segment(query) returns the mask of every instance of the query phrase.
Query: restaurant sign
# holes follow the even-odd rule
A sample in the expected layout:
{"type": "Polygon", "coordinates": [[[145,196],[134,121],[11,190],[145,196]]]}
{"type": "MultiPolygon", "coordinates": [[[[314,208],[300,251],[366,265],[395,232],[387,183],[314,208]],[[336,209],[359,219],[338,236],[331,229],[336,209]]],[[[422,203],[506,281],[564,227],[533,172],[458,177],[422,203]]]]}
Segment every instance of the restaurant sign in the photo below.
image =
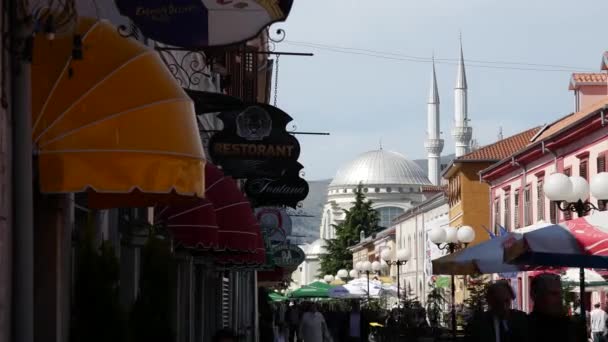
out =
{"type": "Polygon", "coordinates": [[[305,259],[305,254],[303,250],[299,247],[295,245],[286,244],[276,246],[272,250],[272,258],[274,262],[275,266],[286,268],[294,268],[301,264],[305,259]]]}
{"type": "Polygon", "coordinates": [[[302,169],[302,165],[296,162],[293,168],[287,169],[282,177],[274,178],[260,177],[248,179],[244,186],[247,196],[255,206],[285,205],[289,207],[296,208],[299,202],[304,200],[307,196],[309,192],[309,186],[307,182],[299,176],[299,171],[302,169]]]}
{"type": "Polygon", "coordinates": [[[130,18],[133,22],[146,37],[161,43],[173,46],[192,49],[228,45],[244,42],[255,37],[265,28],[275,22],[283,21],[287,18],[294,0],[115,0],[121,14],[130,18]]]}
{"type": "Polygon", "coordinates": [[[210,155],[214,163],[222,166],[224,173],[235,178],[268,177],[277,178],[284,174],[286,170],[295,166],[300,153],[300,146],[296,138],[286,131],[286,126],[293,119],[287,114],[274,106],[259,104],[247,105],[240,109],[219,113],[218,118],[222,121],[224,126],[223,130],[213,135],[209,143],[210,155]]]}

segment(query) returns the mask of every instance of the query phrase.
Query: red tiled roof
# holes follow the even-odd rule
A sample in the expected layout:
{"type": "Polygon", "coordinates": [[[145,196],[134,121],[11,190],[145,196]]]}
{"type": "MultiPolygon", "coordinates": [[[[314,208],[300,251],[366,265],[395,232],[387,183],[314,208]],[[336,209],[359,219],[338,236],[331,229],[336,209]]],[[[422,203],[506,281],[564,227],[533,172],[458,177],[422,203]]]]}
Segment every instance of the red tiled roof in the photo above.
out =
{"type": "Polygon", "coordinates": [[[604,73],[573,73],[570,82],[569,86],[569,90],[573,90],[577,88],[582,84],[597,84],[599,85],[606,84],[608,80],[608,74],[604,73]]]}
{"type": "Polygon", "coordinates": [[[535,138],[533,142],[541,141],[559,131],[585,118],[593,113],[597,110],[602,108],[608,104],[608,96],[602,100],[578,112],[570,114],[564,117],[563,117],[549,125],[541,134],[535,138]]]}
{"type": "Polygon", "coordinates": [[[456,159],[455,162],[466,160],[495,161],[501,160],[510,156],[514,153],[526,147],[534,136],[540,129],[540,127],[535,127],[501,140],[489,145],[487,145],[467,154],[456,159]]]}

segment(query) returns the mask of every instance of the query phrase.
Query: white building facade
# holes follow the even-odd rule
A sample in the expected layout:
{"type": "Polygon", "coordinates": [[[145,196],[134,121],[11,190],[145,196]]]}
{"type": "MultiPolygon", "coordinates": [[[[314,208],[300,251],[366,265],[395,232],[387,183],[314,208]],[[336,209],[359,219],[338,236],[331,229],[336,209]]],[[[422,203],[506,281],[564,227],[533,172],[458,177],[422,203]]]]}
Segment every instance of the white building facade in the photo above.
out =
{"type": "Polygon", "coordinates": [[[401,266],[400,273],[400,280],[401,286],[406,292],[408,296],[413,294],[420,302],[425,303],[427,294],[429,290],[428,285],[432,277],[432,260],[444,255],[445,252],[438,249],[436,245],[429,242],[427,237],[430,230],[436,227],[447,227],[449,224],[449,206],[447,202],[447,196],[443,193],[439,193],[426,201],[410,209],[396,219],[394,223],[396,238],[396,246],[397,250],[405,249],[410,251],[411,258],[405,265],[401,266]]]}

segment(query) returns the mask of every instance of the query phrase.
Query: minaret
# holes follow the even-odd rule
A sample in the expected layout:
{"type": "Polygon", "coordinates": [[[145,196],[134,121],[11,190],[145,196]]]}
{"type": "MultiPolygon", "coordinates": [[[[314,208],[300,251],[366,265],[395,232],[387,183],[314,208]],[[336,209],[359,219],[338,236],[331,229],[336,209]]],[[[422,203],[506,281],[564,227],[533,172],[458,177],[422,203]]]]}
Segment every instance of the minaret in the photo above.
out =
{"type": "Polygon", "coordinates": [[[437,84],[434,60],[433,59],[430,91],[427,106],[427,139],[425,143],[425,147],[427,151],[428,171],[428,177],[433,185],[440,185],[440,155],[443,149],[444,142],[440,137],[440,103],[437,84]]]}
{"type": "Polygon", "coordinates": [[[458,66],[456,85],[454,93],[455,99],[455,120],[452,134],[455,144],[455,154],[457,158],[469,152],[472,135],[472,127],[468,126],[468,120],[467,85],[466,74],[463,55],[462,38],[460,41],[460,58],[458,66]]]}

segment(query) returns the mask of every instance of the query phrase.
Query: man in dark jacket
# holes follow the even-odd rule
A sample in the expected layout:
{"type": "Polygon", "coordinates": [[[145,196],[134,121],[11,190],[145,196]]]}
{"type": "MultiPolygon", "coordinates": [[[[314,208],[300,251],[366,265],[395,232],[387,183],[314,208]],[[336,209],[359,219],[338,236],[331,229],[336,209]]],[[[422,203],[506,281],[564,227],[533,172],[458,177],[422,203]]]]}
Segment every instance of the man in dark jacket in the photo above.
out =
{"type": "Polygon", "coordinates": [[[534,307],[532,312],[529,316],[530,335],[532,341],[587,342],[585,326],[577,324],[569,319],[565,312],[562,302],[562,295],[561,280],[559,276],[554,274],[544,273],[533,278],[530,287],[531,296],[533,301],[534,307]]]}
{"type": "Polygon", "coordinates": [[[518,310],[511,309],[511,304],[515,297],[514,293],[510,285],[505,281],[497,281],[488,287],[486,295],[489,310],[474,318],[467,330],[468,330],[468,341],[473,342],[523,342],[528,341],[528,322],[526,314],[518,310]]]}

